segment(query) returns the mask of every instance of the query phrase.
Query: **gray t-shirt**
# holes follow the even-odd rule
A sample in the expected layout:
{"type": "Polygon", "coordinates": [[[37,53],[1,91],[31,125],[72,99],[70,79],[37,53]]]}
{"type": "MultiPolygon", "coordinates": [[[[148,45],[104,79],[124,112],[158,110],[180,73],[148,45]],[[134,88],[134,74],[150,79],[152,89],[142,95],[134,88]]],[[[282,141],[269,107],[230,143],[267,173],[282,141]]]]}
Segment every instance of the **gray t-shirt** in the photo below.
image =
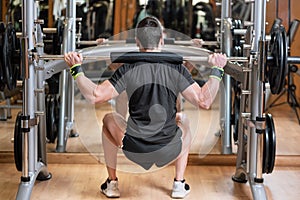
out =
{"type": "Polygon", "coordinates": [[[123,151],[135,153],[148,153],[156,151],[165,147],[172,144],[179,143],[181,149],[181,133],[175,119],[177,110],[176,109],[176,102],[178,94],[183,91],[194,82],[190,73],[182,64],[169,63],[161,59],[157,60],[153,57],[142,61],[129,64],[125,64],[118,68],[109,80],[120,95],[125,89],[128,97],[129,107],[129,115],[127,123],[127,128],[125,136],[123,140],[123,151]]]}

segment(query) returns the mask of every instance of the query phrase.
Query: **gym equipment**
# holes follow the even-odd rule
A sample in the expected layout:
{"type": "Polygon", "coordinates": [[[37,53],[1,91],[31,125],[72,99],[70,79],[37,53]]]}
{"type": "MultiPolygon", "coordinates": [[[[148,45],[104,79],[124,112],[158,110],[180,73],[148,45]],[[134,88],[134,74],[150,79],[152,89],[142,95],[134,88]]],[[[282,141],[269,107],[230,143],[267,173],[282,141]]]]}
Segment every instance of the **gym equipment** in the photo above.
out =
{"type": "MultiPolygon", "coordinates": [[[[125,40],[112,40],[106,39],[100,44],[96,41],[87,41],[81,40],[77,42],[76,43],[76,44],[83,45],[90,45],[88,46],[97,45],[104,45],[111,44],[109,45],[116,44],[123,44],[128,43],[126,44],[133,43],[135,44],[135,39],[133,38],[129,38],[125,40]]],[[[190,40],[184,40],[176,41],[175,38],[164,38],[164,44],[169,44],[186,45],[193,45],[194,43],[190,40]]],[[[201,44],[201,45],[206,46],[214,46],[219,45],[219,42],[217,41],[203,41],[201,44]]]]}
{"type": "Polygon", "coordinates": [[[209,3],[199,2],[193,8],[193,16],[192,29],[192,33],[191,37],[194,38],[202,38],[203,40],[212,41],[216,40],[215,36],[216,30],[216,26],[214,13],[212,7],[213,6],[209,3]]]}
{"type": "MultiPolygon", "coordinates": [[[[286,84],[281,92],[269,106],[267,109],[275,106],[280,105],[287,103],[289,104],[294,111],[298,120],[299,125],[300,123],[300,118],[298,113],[297,106],[299,109],[300,105],[298,102],[295,91],[296,91],[296,86],[294,83],[294,75],[292,74],[296,74],[299,68],[295,65],[288,65],[287,79],[285,83],[286,84]],[[281,98],[286,92],[287,94],[287,98],[286,102],[282,102],[277,104],[274,103],[281,98]]],[[[289,30],[287,34],[287,38],[289,45],[287,46],[290,46],[299,27],[300,21],[298,20],[293,20],[290,24],[289,30]]],[[[280,25],[282,20],[276,19],[274,23],[277,22],[277,29],[280,25]]],[[[288,50],[288,56],[289,54],[290,50],[289,52],[288,50]]]]}
{"type": "Polygon", "coordinates": [[[22,138],[21,121],[22,113],[20,112],[18,112],[15,122],[14,135],[14,157],[16,169],[19,171],[22,171],[22,138]]]}
{"type": "Polygon", "coordinates": [[[10,23],[6,25],[3,41],[3,65],[2,65],[4,73],[4,77],[5,83],[6,83],[9,90],[11,90],[15,89],[17,81],[19,69],[18,65],[20,64],[19,59],[20,56],[17,52],[17,39],[15,30],[12,24],[10,23]]]}
{"type": "Polygon", "coordinates": [[[53,54],[58,55],[56,54],[61,54],[61,51],[64,38],[63,36],[64,32],[64,24],[62,20],[61,19],[57,19],[55,26],[56,30],[56,31],[53,36],[52,47],[53,54]]]}
{"type": "Polygon", "coordinates": [[[275,164],[276,146],[276,138],[275,127],[272,115],[268,113],[267,115],[266,113],[266,127],[264,135],[263,146],[264,147],[263,150],[263,173],[268,173],[266,174],[272,173],[275,164]]]}
{"type": "Polygon", "coordinates": [[[4,71],[4,67],[2,63],[3,63],[3,40],[5,31],[5,27],[4,23],[0,23],[0,91],[4,91],[5,86],[6,84],[5,85],[4,71]]]}
{"type": "MultiPolygon", "coordinates": [[[[117,58],[119,56],[125,56],[129,53],[132,57],[133,56],[139,57],[140,52],[136,51],[138,52],[114,52],[110,57],[106,56],[99,56],[83,55],[83,60],[113,60],[117,58]]],[[[36,55],[36,60],[62,60],[64,59],[64,55],[36,55]]],[[[182,60],[189,61],[202,62],[206,62],[208,61],[208,57],[204,57],[191,55],[192,56],[184,56],[183,55],[182,60]]],[[[235,62],[247,62],[248,60],[248,58],[244,57],[229,57],[226,59],[230,62],[234,61],[235,62]]],[[[162,55],[163,55],[163,53],[159,53],[162,55]]],[[[172,59],[171,56],[170,59],[172,59]]]]}
{"type": "Polygon", "coordinates": [[[46,111],[47,137],[49,143],[54,143],[58,133],[58,113],[59,115],[58,101],[56,95],[57,94],[48,94],[46,97],[46,111]]]}
{"type": "Polygon", "coordinates": [[[287,38],[285,30],[283,26],[279,26],[278,28],[272,30],[271,34],[270,49],[270,54],[274,59],[270,61],[272,62],[267,62],[267,70],[266,74],[267,74],[270,85],[271,92],[274,94],[279,94],[282,90],[284,86],[284,83],[287,72],[288,66],[287,68],[288,61],[287,57],[288,55],[287,38]]]}
{"type": "MultiPolygon", "coordinates": [[[[80,52],[83,54],[84,61],[83,64],[91,62],[95,62],[95,60],[104,60],[111,63],[111,56],[108,51],[108,47],[111,54],[117,53],[115,54],[121,55],[127,52],[137,51],[136,45],[127,45],[121,48],[125,51],[119,53],[120,47],[119,45],[114,45],[109,47],[105,46],[100,46],[96,48],[87,48],[80,52]]],[[[206,66],[208,67],[207,57],[211,52],[204,49],[198,48],[188,48],[183,46],[169,45],[163,48],[164,51],[177,53],[181,56],[183,60],[187,60],[191,62],[206,66]]],[[[63,60],[63,55],[43,55],[36,58],[39,59],[52,60],[56,60],[56,62],[47,62],[45,65],[45,77],[48,78],[60,71],[64,69],[69,68],[68,67],[63,60]]],[[[238,80],[243,80],[243,74],[241,73],[243,70],[240,66],[232,62],[228,62],[227,66],[224,68],[225,72],[236,78],[238,80]]],[[[233,57],[228,60],[237,62],[238,61],[245,62],[248,60],[245,58],[241,58],[233,57]]]]}
{"type": "Polygon", "coordinates": [[[232,16],[234,19],[238,19],[244,21],[249,21],[250,19],[251,9],[251,5],[245,1],[237,0],[233,0],[232,12],[232,16]]]}
{"type": "MultiPolygon", "coordinates": [[[[258,2],[251,2],[254,9],[251,14],[253,22],[253,37],[246,40],[252,42],[244,45],[250,45],[250,60],[248,68],[252,69],[244,76],[245,78],[242,83],[240,105],[240,112],[238,128],[238,148],[235,173],[232,177],[232,180],[241,183],[245,183],[248,181],[251,188],[252,195],[254,200],[267,200],[267,194],[263,184],[263,173],[271,173],[275,158],[274,159],[275,147],[275,134],[271,135],[270,132],[275,133],[275,130],[270,122],[269,116],[264,113],[265,100],[264,98],[265,84],[269,77],[265,76],[272,61],[273,62],[280,61],[284,53],[276,49],[274,42],[270,44],[274,52],[270,57],[266,51],[265,24],[266,0],[258,2]],[[259,62],[254,62],[255,60],[259,62]]],[[[286,66],[284,62],[281,62],[278,66],[284,69],[286,66]]],[[[277,84],[278,89],[279,91],[281,86],[277,84]]],[[[280,43],[278,40],[275,43],[280,43]]],[[[287,46],[282,45],[283,48],[287,46]]],[[[230,6],[230,1],[228,2],[230,6]]]]}
{"type": "Polygon", "coordinates": [[[36,19],[36,14],[35,9],[37,6],[37,2],[33,0],[22,0],[22,24],[21,49],[22,54],[21,59],[22,64],[23,80],[22,84],[23,88],[23,98],[21,124],[21,133],[22,137],[21,144],[17,144],[22,150],[22,171],[21,180],[16,197],[17,200],[30,199],[31,192],[34,186],[35,180],[49,180],[52,176],[47,169],[46,150],[46,141],[44,132],[38,131],[38,128],[42,129],[46,128],[43,126],[44,118],[44,109],[42,105],[45,103],[45,98],[43,98],[44,91],[40,84],[45,80],[42,76],[43,62],[33,62],[29,57],[29,51],[34,49],[35,44],[37,48],[36,49],[38,53],[42,53],[40,50],[41,45],[36,45],[41,43],[43,37],[41,33],[41,28],[34,23],[34,19],[36,19]]]}
{"type": "Polygon", "coordinates": [[[232,117],[231,124],[235,125],[234,126],[233,133],[233,138],[236,143],[238,140],[238,135],[239,129],[238,131],[239,124],[240,108],[241,96],[241,92],[240,85],[237,81],[233,79],[232,81],[234,96],[233,102],[232,117]]]}
{"type": "MultiPolygon", "coordinates": [[[[241,34],[235,34],[235,31],[233,30],[242,30],[243,28],[243,26],[241,20],[238,20],[236,19],[232,21],[232,23],[233,29],[232,27],[233,33],[233,41],[232,43],[233,47],[232,51],[232,55],[235,56],[239,57],[242,56],[243,41],[242,36],[241,34]]],[[[244,33],[243,35],[245,35],[244,33]]]]}
{"type": "MultiPolygon", "coordinates": [[[[278,94],[275,92],[281,91],[283,87],[284,74],[286,74],[287,64],[290,63],[300,63],[300,57],[295,57],[297,56],[291,57],[283,57],[286,55],[285,52],[287,50],[287,46],[283,45],[283,48],[277,48],[278,44],[285,44],[286,40],[286,37],[279,37],[286,34],[283,28],[281,28],[280,35],[276,30],[277,34],[276,33],[277,37],[274,37],[274,42],[271,42],[270,50],[272,49],[271,55],[267,57],[267,68],[268,80],[272,89],[272,94],[278,94]],[[282,73],[277,73],[279,71],[282,73]],[[276,63],[276,65],[273,64],[276,63]]],[[[62,55],[39,55],[35,54],[34,56],[36,60],[61,60],[65,57],[62,55]]],[[[225,72],[231,75],[228,68],[230,64],[232,67],[232,62],[248,62],[250,58],[244,57],[228,57],[229,65],[224,68],[225,72]]],[[[183,56],[183,60],[198,62],[207,62],[208,58],[206,56],[188,55],[183,56]]],[[[104,60],[109,61],[111,56],[94,56],[89,54],[85,56],[83,53],[83,60],[104,60]]],[[[171,52],[177,51],[174,49],[171,51],[171,46],[167,47],[164,48],[166,49],[170,48],[171,52]]],[[[123,53],[120,52],[120,54],[124,54],[126,51],[123,53]]],[[[212,53],[210,51],[206,51],[209,53],[212,53]]],[[[175,48],[180,48],[179,46],[175,48]]]]}

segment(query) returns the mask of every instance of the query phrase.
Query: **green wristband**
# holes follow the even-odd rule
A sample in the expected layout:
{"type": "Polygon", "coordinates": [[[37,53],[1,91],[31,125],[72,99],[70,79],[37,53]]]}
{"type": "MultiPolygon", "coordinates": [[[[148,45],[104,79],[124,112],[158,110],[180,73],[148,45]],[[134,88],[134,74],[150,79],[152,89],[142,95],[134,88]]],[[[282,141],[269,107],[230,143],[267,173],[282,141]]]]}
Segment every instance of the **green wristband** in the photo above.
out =
{"type": "Polygon", "coordinates": [[[71,74],[74,79],[75,81],[77,77],[84,74],[84,73],[81,67],[81,64],[77,64],[73,65],[70,69],[71,74]]]}
{"type": "Polygon", "coordinates": [[[224,69],[217,66],[213,66],[211,69],[211,72],[209,76],[210,78],[214,78],[220,81],[221,81],[223,76],[224,76],[224,69]]]}

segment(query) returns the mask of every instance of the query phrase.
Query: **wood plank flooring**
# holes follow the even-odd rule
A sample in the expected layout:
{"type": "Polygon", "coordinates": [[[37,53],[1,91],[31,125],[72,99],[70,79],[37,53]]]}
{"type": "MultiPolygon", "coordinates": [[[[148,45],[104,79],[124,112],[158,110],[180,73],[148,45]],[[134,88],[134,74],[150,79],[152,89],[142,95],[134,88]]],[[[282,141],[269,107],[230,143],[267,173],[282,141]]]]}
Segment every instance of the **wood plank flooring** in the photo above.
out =
{"type": "MultiPolygon", "coordinates": [[[[104,195],[99,192],[100,185],[106,178],[106,171],[104,165],[100,164],[49,164],[49,171],[53,174],[53,179],[43,182],[36,182],[31,195],[31,200],[86,200],[107,199],[104,195]]],[[[234,166],[196,166],[192,165],[187,167],[185,178],[191,187],[191,193],[184,199],[191,200],[248,200],[252,199],[250,188],[248,183],[244,184],[235,183],[230,179],[234,171],[234,166]]],[[[174,170],[173,166],[169,166],[156,171],[147,173],[140,173],[118,172],[119,182],[119,186],[121,193],[121,199],[128,200],[136,200],[171,199],[170,194],[172,186],[172,181],[174,174],[174,170]]],[[[295,200],[299,198],[300,194],[299,185],[300,187],[300,168],[281,167],[277,167],[272,175],[265,175],[265,187],[269,200],[295,200]]],[[[0,199],[10,200],[14,199],[17,191],[20,175],[15,169],[13,164],[0,164],[1,171],[0,172],[0,199]]]]}

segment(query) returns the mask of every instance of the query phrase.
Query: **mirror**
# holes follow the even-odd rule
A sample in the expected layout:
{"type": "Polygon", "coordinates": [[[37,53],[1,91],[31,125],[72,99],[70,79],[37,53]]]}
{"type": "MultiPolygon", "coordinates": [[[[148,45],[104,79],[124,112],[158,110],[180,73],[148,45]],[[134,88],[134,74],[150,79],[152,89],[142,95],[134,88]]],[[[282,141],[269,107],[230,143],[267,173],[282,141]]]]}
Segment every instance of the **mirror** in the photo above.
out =
{"type": "MultiPolygon", "coordinates": [[[[95,1],[83,2],[77,6],[77,13],[79,18],[83,18],[81,22],[77,24],[77,29],[81,36],[80,41],[90,40],[94,41],[98,38],[105,38],[109,40],[123,40],[128,39],[128,35],[133,35],[127,31],[134,28],[138,20],[147,13],[157,16],[162,22],[166,30],[174,30],[166,33],[167,37],[177,40],[187,40],[186,36],[189,38],[201,38],[206,41],[217,41],[216,35],[218,32],[217,22],[213,19],[218,16],[215,6],[208,6],[208,1],[183,0],[170,1],[166,0],[142,0],[138,1],[132,0],[127,0],[125,6],[119,6],[125,1],[117,0],[104,0],[102,1],[95,1]],[[181,35],[175,34],[175,32],[182,33],[181,35]]],[[[116,100],[100,105],[92,105],[85,101],[76,87],[75,90],[75,123],[74,132],[79,132],[79,137],[68,137],[66,149],[68,153],[90,153],[98,157],[102,152],[101,143],[101,136],[102,118],[106,113],[117,109],[116,100]]],[[[220,103],[221,99],[217,98],[210,110],[198,110],[194,108],[182,99],[183,110],[187,113],[191,120],[191,128],[194,132],[193,146],[191,148],[191,152],[204,157],[207,153],[220,154],[222,150],[219,138],[218,131],[220,116],[220,103]]],[[[277,154],[281,155],[300,154],[300,148],[297,143],[299,136],[299,126],[294,111],[287,105],[269,108],[269,112],[273,114],[276,127],[277,139],[278,143],[277,154]]],[[[17,96],[10,97],[8,103],[5,93],[1,93],[0,118],[0,139],[1,143],[0,148],[0,152],[13,152],[13,146],[12,140],[15,126],[15,117],[20,109],[22,97],[18,94],[17,96]],[[9,104],[15,106],[10,113],[4,106],[9,104]]],[[[107,69],[107,63],[99,62],[98,65],[102,69],[95,70],[94,65],[88,65],[84,66],[86,73],[96,82],[103,81],[98,77],[107,78],[113,71],[107,69]]],[[[198,67],[198,70],[191,71],[198,82],[205,81],[209,73],[205,67],[198,67]]],[[[56,152],[56,141],[53,143],[48,143],[47,148],[48,152],[56,152]]],[[[271,95],[267,95],[270,106],[274,102],[275,97],[271,95]]],[[[49,14],[46,8],[41,8],[41,15],[49,14]]],[[[232,140],[233,151],[236,151],[236,146],[232,140]]],[[[77,48],[87,48],[87,46],[82,45],[78,45],[77,48]]],[[[208,49],[213,50],[218,47],[207,47],[208,49]]],[[[21,89],[20,81],[17,88],[21,89]]]]}

